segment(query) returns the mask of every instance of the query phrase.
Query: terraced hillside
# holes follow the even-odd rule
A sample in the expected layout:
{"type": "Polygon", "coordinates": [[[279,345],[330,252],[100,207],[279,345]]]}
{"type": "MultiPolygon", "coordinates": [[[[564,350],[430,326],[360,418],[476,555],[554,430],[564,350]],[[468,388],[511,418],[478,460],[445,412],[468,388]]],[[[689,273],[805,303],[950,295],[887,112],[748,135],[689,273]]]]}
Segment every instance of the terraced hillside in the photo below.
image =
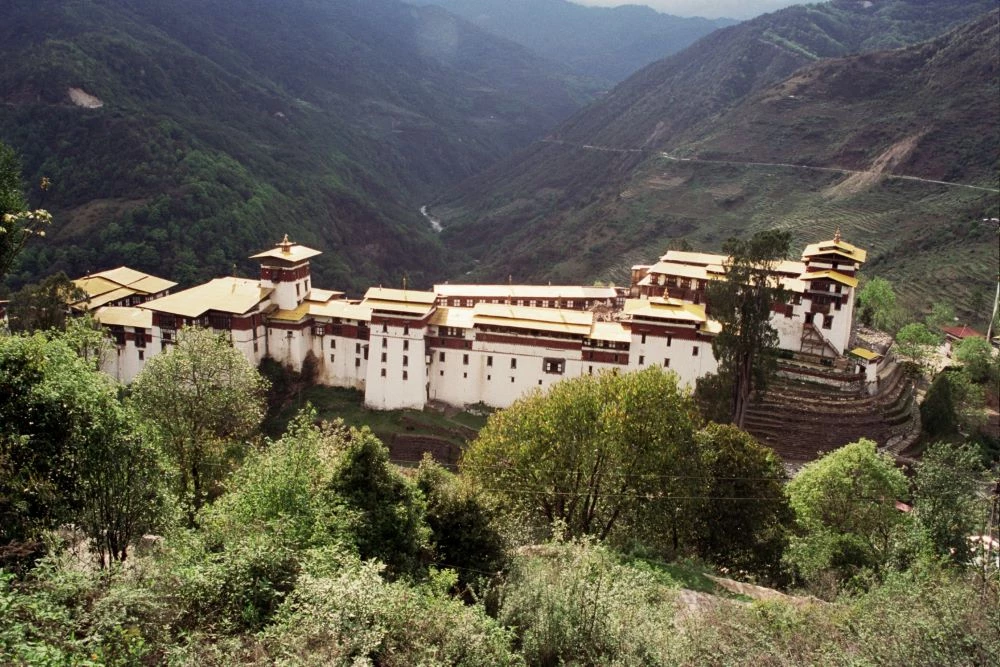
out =
{"type": "Polygon", "coordinates": [[[894,364],[880,380],[879,392],[873,396],[844,392],[816,383],[777,377],[772,388],[755,402],[748,411],[746,429],[763,443],[775,450],[787,464],[794,466],[813,460],[821,454],[862,438],[874,440],[881,448],[899,454],[920,434],[919,411],[915,401],[912,383],[905,377],[900,367],[894,364]]]}

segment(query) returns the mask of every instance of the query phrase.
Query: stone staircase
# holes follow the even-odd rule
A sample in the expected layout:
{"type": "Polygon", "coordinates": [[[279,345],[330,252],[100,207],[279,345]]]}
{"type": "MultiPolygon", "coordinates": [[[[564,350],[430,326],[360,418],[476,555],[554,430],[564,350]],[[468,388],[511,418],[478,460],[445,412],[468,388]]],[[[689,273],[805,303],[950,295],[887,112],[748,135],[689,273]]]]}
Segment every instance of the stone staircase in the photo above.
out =
{"type": "Polygon", "coordinates": [[[849,376],[831,370],[825,378],[819,377],[823,373],[813,368],[807,376],[797,376],[814,380],[794,379],[794,372],[775,378],[766,394],[757,398],[748,411],[745,428],[764,444],[774,449],[788,465],[794,467],[817,458],[822,452],[827,452],[864,437],[875,441],[882,450],[897,455],[903,454],[920,435],[919,412],[912,385],[899,366],[886,369],[876,393],[870,396],[860,390],[844,391],[852,384],[849,376]],[[829,386],[839,377],[847,377],[844,387],[829,386]]]}

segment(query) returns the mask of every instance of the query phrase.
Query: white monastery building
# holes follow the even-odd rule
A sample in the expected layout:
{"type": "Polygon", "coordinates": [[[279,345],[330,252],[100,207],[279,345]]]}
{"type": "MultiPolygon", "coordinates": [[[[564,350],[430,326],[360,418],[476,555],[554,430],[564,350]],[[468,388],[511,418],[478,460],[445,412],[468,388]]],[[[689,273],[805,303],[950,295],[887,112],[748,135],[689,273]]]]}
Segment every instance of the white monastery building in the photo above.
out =
{"type": "MultiPolygon", "coordinates": [[[[374,409],[423,408],[430,400],[458,406],[481,403],[504,408],[531,389],[544,389],[563,378],[615,369],[635,370],[654,365],[670,369],[687,385],[718,368],[710,344],[721,329],[706,310],[704,291],[709,281],[724,278],[726,256],[669,250],[655,265],[633,267],[629,299],[616,288],[524,285],[436,285],[431,292],[371,287],[361,300],[346,300],[344,293],[312,287],[309,260],[321,252],[288,241],[287,237],[273,249],[252,256],[260,262],[260,279],[226,277],[171,294],[174,284],[124,267],[74,281],[91,297],[72,307],[92,312],[113,338],[118,353],[106,361],[104,370],[125,383],[132,381],[147,360],[171,346],[184,326],[208,327],[224,335],[255,365],[267,356],[298,371],[313,356],[319,384],[364,390],[366,405],[374,409]]],[[[840,239],[839,231],[833,240],[808,246],[800,261],[783,261],[775,273],[792,297],[788,304],[775,304],[772,319],[783,349],[820,358],[843,357],[850,339],[857,271],[866,259],[866,252],[840,239]]]]}

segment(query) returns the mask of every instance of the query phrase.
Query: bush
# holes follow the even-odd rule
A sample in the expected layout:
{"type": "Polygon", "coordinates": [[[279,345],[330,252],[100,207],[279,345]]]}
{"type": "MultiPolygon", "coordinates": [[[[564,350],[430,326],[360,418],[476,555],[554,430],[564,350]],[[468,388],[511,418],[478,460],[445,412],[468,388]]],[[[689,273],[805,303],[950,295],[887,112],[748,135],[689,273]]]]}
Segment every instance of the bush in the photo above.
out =
{"type": "Polygon", "coordinates": [[[511,649],[511,634],[486,615],[481,605],[468,607],[446,596],[446,591],[456,583],[453,573],[440,573],[420,588],[384,580],[380,564],[347,559],[321,551],[314,552],[292,595],[280,611],[274,624],[261,635],[270,663],[306,665],[363,665],[375,663],[386,667],[416,665],[517,665],[523,663],[511,649]]]}

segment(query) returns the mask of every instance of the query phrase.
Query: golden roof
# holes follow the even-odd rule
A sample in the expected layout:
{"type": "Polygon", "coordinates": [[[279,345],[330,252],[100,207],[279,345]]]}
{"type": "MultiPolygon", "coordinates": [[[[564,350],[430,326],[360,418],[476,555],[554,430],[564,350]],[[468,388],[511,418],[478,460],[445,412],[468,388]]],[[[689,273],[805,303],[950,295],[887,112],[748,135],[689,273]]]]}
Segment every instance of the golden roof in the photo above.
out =
{"type": "Polygon", "coordinates": [[[848,354],[858,357],[867,361],[871,361],[882,357],[882,355],[877,352],[858,347],[851,350],[848,354]]]}
{"type": "Polygon", "coordinates": [[[805,272],[806,266],[804,262],[793,260],[779,260],[775,266],[775,271],[786,274],[797,275],[805,272]]]}
{"type": "Polygon", "coordinates": [[[838,239],[831,240],[808,245],[803,253],[803,260],[813,257],[828,254],[836,254],[847,258],[859,263],[865,263],[868,252],[853,245],[838,239]]]}
{"type": "Polygon", "coordinates": [[[117,307],[107,306],[99,309],[94,315],[94,319],[102,325],[111,326],[127,326],[141,328],[152,328],[152,312],[139,307],[117,307]]]}
{"type": "Polygon", "coordinates": [[[149,294],[155,294],[175,287],[177,283],[151,275],[147,275],[135,282],[128,285],[131,288],[149,294]]]}
{"type": "Polygon", "coordinates": [[[858,283],[857,279],[832,270],[822,270],[824,271],[807,272],[799,276],[799,280],[806,281],[810,281],[818,279],[829,279],[853,288],[857,287],[858,283]]]}
{"type": "Polygon", "coordinates": [[[707,281],[710,277],[706,266],[697,266],[689,264],[684,264],[668,261],[661,261],[649,268],[649,273],[648,278],[655,274],[657,275],[661,274],[674,277],[693,278],[707,281]]]}
{"type": "Polygon", "coordinates": [[[282,242],[278,243],[274,248],[252,255],[250,259],[259,259],[268,258],[279,259],[288,262],[297,263],[311,258],[323,253],[322,252],[308,247],[290,242],[286,233],[282,242]]]}
{"type": "Polygon", "coordinates": [[[593,312],[562,309],[515,306],[500,304],[478,303],[473,310],[473,321],[475,325],[491,325],[514,328],[574,334],[585,336],[590,334],[593,322],[593,312]]]}
{"type": "Polygon", "coordinates": [[[563,285],[559,286],[547,285],[512,285],[494,284],[490,285],[474,284],[443,284],[434,286],[434,291],[438,296],[448,298],[460,297],[509,299],[614,299],[617,291],[612,287],[582,286],[563,285]]]}
{"type": "Polygon", "coordinates": [[[387,301],[405,303],[414,303],[432,305],[436,303],[437,297],[434,292],[418,291],[377,287],[371,287],[366,293],[364,298],[381,301],[387,301]]]}
{"type": "Polygon", "coordinates": [[[668,262],[706,266],[713,265],[722,266],[729,257],[725,255],[686,251],[670,250],[661,257],[661,261],[668,262]]]}
{"type": "Polygon", "coordinates": [[[344,296],[344,292],[321,289],[313,287],[310,291],[307,300],[315,302],[325,303],[333,299],[339,299],[344,296]]]}
{"type": "Polygon", "coordinates": [[[90,297],[98,296],[122,287],[120,284],[103,277],[93,276],[88,276],[83,278],[72,280],[73,284],[84,292],[90,297]]]}
{"type": "Polygon", "coordinates": [[[136,294],[137,291],[124,287],[119,288],[96,296],[79,303],[77,305],[91,309],[97,308],[113,302],[136,294]]]}
{"type": "Polygon", "coordinates": [[[666,299],[653,297],[649,299],[626,299],[624,312],[633,317],[637,317],[700,323],[707,321],[704,306],[694,304],[671,298],[666,299]]]}
{"type": "Polygon", "coordinates": [[[311,304],[308,302],[303,302],[294,309],[288,310],[277,310],[268,315],[268,320],[273,320],[291,322],[299,322],[310,315],[311,304]]]}
{"type": "Polygon", "coordinates": [[[438,307],[428,322],[432,325],[455,328],[471,328],[473,324],[474,309],[470,308],[444,307],[438,307]]]}
{"type": "Polygon", "coordinates": [[[314,303],[310,304],[309,311],[310,315],[321,317],[339,318],[360,321],[370,321],[371,317],[371,310],[368,306],[339,299],[335,299],[323,304],[318,304],[314,303]]]}
{"type": "Polygon", "coordinates": [[[602,340],[616,342],[625,342],[627,343],[631,341],[631,333],[621,322],[609,322],[599,321],[593,323],[591,332],[587,337],[593,340],[602,340]]]}
{"type": "Polygon", "coordinates": [[[236,314],[244,314],[257,306],[269,296],[273,290],[269,288],[261,288],[259,280],[231,277],[217,278],[205,284],[147,302],[142,306],[153,310],[192,318],[198,317],[211,310],[236,314]]]}
{"type": "Polygon", "coordinates": [[[144,278],[149,277],[149,275],[125,266],[116,268],[92,274],[92,276],[105,278],[121,285],[127,286],[144,278]]]}

